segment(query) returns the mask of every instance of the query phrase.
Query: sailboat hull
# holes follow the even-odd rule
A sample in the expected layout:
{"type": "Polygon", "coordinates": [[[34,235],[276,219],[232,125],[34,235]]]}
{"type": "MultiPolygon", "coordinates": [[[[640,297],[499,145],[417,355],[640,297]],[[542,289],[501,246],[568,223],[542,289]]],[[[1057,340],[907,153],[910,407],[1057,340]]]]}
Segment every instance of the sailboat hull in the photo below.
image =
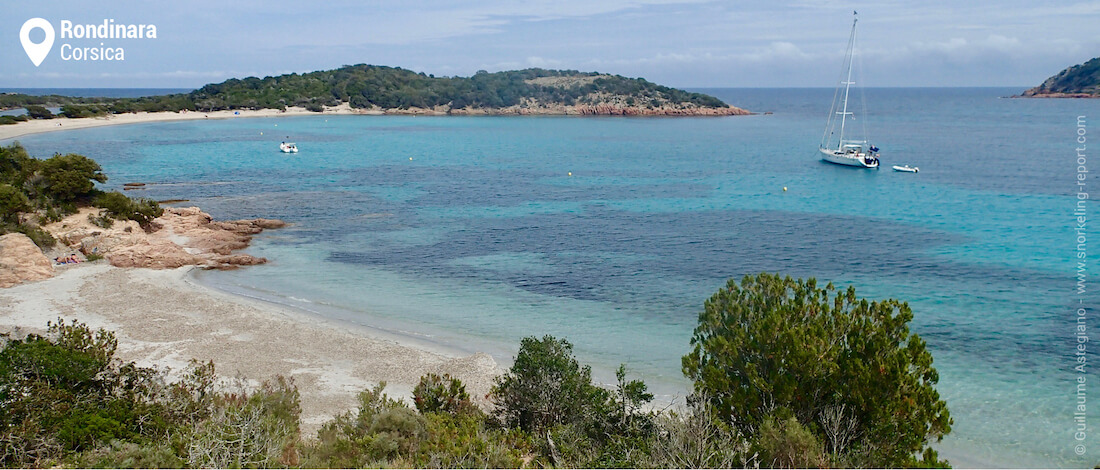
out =
{"type": "Polygon", "coordinates": [[[875,169],[879,168],[879,162],[877,158],[873,157],[868,157],[866,153],[842,153],[829,149],[819,149],[822,160],[831,163],[845,166],[849,166],[862,168],[875,169]]]}

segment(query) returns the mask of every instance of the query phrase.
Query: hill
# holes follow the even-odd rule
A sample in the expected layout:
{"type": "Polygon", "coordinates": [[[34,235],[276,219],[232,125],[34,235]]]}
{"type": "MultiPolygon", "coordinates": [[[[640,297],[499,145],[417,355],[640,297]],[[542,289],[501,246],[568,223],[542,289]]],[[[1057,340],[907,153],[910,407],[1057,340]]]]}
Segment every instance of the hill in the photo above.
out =
{"type": "Polygon", "coordinates": [[[1100,98],[1100,56],[1086,62],[1068,68],[1049,78],[1040,85],[1024,92],[1022,96],[1027,97],[1083,97],[1100,98]]]}
{"type": "Polygon", "coordinates": [[[481,71],[470,77],[437,77],[400,68],[361,64],[333,70],[259,78],[232,79],[204,86],[190,93],[138,98],[106,99],[77,99],[61,97],[31,97],[24,95],[0,95],[0,106],[50,105],[63,106],[63,114],[73,117],[111,113],[171,111],[205,111],[299,107],[318,112],[344,104],[360,111],[404,114],[549,114],[610,115],[728,115],[749,114],[745,110],[728,105],[715,97],[654,84],[644,79],[588,72],[532,69],[491,73],[481,71]]]}

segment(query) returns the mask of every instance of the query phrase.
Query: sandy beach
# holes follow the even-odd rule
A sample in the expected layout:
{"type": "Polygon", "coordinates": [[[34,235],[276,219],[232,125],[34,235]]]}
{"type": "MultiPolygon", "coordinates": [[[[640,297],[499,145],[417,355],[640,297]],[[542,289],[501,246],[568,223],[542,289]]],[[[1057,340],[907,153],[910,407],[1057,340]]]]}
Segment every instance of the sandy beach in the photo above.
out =
{"type": "Polygon", "coordinates": [[[280,306],[219,292],[190,282],[188,273],[193,267],[164,270],[113,267],[102,261],[60,268],[56,277],[0,290],[0,330],[18,335],[43,332],[48,321],[61,318],[79,320],[94,328],[114,330],[119,340],[117,358],[147,366],[168,367],[172,373],[182,371],[191,359],[214,361],[219,377],[229,379],[239,376],[254,384],[277,375],[292,377],[301,394],[303,435],[309,437],[330,417],[356,407],[355,395],[381,381],[388,382],[387,393],[407,398],[421,376],[428,373],[448,373],[461,379],[474,399],[483,399],[500,369],[487,353],[458,358],[442,352],[400,343],[395,339],[356,330],[280,306]]]}
{"type": "Polygon", "coordinates": [[[368,115],[383,114],[381,110],[354,109],[345,103],[335,107],[326,107],[324,113],[312,112],[300,107],[289,107],[284,111],[273,109],[200,112],[195,111],[115,114],[97,117],[71,119],[62,117],[45,120],[30,120],[8,125],[0,125],[0,141],[33,134],[117,125],[190,120],[219,119],[232,119],[262,117],[279,117],[321,115],[368,115]]]}

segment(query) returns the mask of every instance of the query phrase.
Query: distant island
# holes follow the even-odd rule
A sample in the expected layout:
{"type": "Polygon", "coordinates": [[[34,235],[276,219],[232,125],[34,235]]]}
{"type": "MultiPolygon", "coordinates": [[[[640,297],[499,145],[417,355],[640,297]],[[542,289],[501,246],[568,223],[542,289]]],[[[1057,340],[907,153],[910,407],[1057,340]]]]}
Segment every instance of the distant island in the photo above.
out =
{"type": "Polygon", "coordinates": [[[482,70],[470,77],[439,77],[394,67],[361,64],[324,71],[259,78],[232,79],[204,86],[192,92],[136,98],[87,98],[14,94],[0,95],[0,109],[27,108],[26,118],[0,117],[7,121],[53,118],[47,107],[60,107],[62,116],[73,118],[144,112],[216,111],[303,108],[314,113],[339,108],[368,113],[460,115],[588,115],[667,116],[742,115],[750,113],[711,96],[658,85],[641,78],[568,70],[530,69],[489,73],[482,70]]]}
{"type": "Polygon", "coordinates": [[[1052,98],[1100,98],[1100,56],[1086,62],[1068,68],[1049,78],[1040,85],[1024,92],[1021,97],[1052,98]]]}

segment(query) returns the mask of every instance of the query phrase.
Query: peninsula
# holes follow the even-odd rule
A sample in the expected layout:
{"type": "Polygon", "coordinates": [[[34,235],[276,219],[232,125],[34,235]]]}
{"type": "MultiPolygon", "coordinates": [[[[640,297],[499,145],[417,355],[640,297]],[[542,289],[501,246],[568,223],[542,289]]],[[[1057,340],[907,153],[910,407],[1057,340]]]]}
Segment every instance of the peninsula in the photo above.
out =
{"type": "Polygon", "coordinates": [[[209,84],[189,93],[133,98],[79,98],[59,96],[0,95],[0,108],[26,107],[30,120],[53,117],[42,112],[44,107],[60,107],[64,117],[79,118],[145,112],[204,112],[300,108],[310,112],[324,112],[341,108],[364,114],[502,115],[568,115],[689,116],[750,114],[746,110],[729,105],[714,97],[655,84],[644,79],[590,72],[549,70],[536,68],[492,73],[481,71],[469,77],[437,77],[400,68],[361,64],[330,70],[261,78],[251,77],[209,84]]]}
{"type": "Polygon", "coordinates": [[[1049,78],[1040,85],[1025,91],[1020,97],[1053,98],[1100,98],[1100,56],[1086,62],[1068,68],[1049,78]]]}

